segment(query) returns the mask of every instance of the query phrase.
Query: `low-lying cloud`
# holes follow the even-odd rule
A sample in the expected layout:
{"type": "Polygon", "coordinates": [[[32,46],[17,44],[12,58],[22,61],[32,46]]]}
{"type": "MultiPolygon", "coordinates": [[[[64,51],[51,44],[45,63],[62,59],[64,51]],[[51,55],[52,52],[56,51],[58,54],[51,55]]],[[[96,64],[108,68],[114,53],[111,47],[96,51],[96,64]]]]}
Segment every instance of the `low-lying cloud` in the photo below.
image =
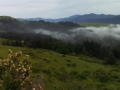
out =
{"type": "Polygon", "coordinates": [[[49,30],[41,29],[36,30],[36,33],[39,33],[52,36],[54,38],[62,40],[69,42],[76,43],[80,43],[86,40],[88,40],[92,41],[92,40],[100,43],[105,44],[115,45],[119,43],[120,41],[120,25],[112,25],[111,23],[111,25],[104,27],[100,26],[102,27],[82,27],[69,30],[65,31],[66,32],[60,31],[53,31],[49,30]]]}

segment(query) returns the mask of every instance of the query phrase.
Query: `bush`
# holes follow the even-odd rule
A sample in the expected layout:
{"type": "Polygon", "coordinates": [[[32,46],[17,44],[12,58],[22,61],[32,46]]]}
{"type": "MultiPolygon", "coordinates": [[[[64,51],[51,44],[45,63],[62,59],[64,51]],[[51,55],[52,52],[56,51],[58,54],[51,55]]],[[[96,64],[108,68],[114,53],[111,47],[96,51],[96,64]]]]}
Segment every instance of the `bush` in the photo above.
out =
{"type": "Polygon", "coordinates": [[[29,60],[29,55],[24,56],[26,57],[21,57],[22,55],[22,51],[17,52],[14,54],[12,54],[12,50],[10,48],[8,51],[8,58],[6,59],[0,59],[0,90],[16,90],[27,89],[26,87],[31,84],[32,84],[31,80],[30,79],[30,75],[32,71],[31,70],[32,64],[27,61],[28,58],[29,60]]]}
{"type": "Polygon", "coordinates": [[[66,60],[67,62],[71,62],[71,60],[66,60]]]}
{"type": "Polygon", "coordinates": [[[62,57],[66,57],[66,55],[64,54],[62,54],[62,57]]]}
{"type": "Polygon", "coordinates": [[[78,74],[77,78],[81,79],[85,80],[83,79],[87,79],[87,76],[88,78],[91,74],[91,72],[90,71],[85,71],[80,74],[78,74]]]}
{"type": "Polygon", "coordinates": [[[79,73],[76,71],[71,71],[72,76],[73,75],[77,75],[79,73]]]}
{"type": "Polygon", "coordinates": [[[111,81],[111,77],[110,73],[107,72],[102,69],[99,69],[94,72],[94,77],[98,79],[99,81],[103,83],[104,82],[105,83],[109,81],[111,81]]]}

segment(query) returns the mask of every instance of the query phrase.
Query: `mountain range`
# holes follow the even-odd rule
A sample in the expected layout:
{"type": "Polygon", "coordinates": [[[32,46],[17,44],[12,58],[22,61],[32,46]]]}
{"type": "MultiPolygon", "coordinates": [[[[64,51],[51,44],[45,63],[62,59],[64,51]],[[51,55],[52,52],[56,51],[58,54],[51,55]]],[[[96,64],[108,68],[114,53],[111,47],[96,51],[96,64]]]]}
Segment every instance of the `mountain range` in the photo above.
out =
{"type": "Polygon", "coordinates": [[[120,15],[105,14],[97,14],[91,13],[89,14],[79,15],[75,15],[68,17],[63,18],[53,19],[47,18],[49,19],[37,17],[38,18],[30,18],[24,19],[22,20],[32,21],[36,21],[43,20],[49,22],[68,22],[66,21],[77,23],[101,23],[116,24],[120,24],[120,15]]]}
{"type": "Polygon", "coordinates": [[[98,14],[90,13],[92,14],[78,15],[74,15],[69,17],[56,19],[49,19],[39,18],[35,18],[19,19],[21,18],[17,19],[9,16],[0,16],[0,32],[3,31],[7,31],[12,32],[10,31],[16,32],[14,31],[19,32],[25,32],[23,31],[27,32],[30,31],[30,32],[37,29],[55,30],[59,31],[63,30],[61,31],[66,31],[66,30],[74,28],[79,27],[81,23],[100,23],[115,24],[120,24],[120,15],[113,15],[107,14],[109,15],[102,14],[98,14]],[[80,23],[78,24],[75,23],[80,23]]]}

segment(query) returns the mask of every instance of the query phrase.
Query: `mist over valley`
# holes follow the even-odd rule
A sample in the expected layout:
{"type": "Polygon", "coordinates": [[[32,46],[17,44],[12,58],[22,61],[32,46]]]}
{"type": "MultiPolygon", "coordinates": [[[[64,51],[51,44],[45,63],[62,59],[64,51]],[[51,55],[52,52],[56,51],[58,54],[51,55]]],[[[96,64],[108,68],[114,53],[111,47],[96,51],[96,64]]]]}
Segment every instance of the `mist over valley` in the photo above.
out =
{"type": "Polygon", "coordinates": [[[118,24],[114,25],[116,24],[111,24],[107,26],[102,26],[96,27],[92,26],[86,27],[82,27],[71,29],[64,31],[57,31],[57,30],[55,31],[43,29],[36,29],[35,32],[38,33],[39,33],[51,36],[51,37],[62,40],[68,42],[77,43],[81,43],[87,40],[92,41],[92,40],[102,44],[109,45],[118,45],[116,44],[120,42],[120,25],[118,24]]]}

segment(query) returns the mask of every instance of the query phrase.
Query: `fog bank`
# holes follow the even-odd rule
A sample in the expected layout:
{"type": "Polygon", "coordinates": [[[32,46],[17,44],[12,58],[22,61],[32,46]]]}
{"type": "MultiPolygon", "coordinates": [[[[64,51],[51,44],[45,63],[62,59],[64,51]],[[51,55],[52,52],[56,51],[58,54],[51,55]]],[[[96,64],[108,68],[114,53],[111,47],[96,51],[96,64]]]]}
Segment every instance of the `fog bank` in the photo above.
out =
{"type": "Polygon", "coordinates": [[[56,31],[58,30],[54,31],[50,30],[40,29],[35,30],[37,34],[38,33],[45,34],[45,35],[49,35],[54,38],[62,40],[69,42],[76,43],[80,43],[86,40],[93,40],[100,43],[105,44],[109,44],[114,45],[119,44],[120,40],[120,25],[112,25],[111,23],[111,25],[104,27],[103,26],[99,27],[81,27],[73,29],[72,29],[65,31],[56,31]]]}

